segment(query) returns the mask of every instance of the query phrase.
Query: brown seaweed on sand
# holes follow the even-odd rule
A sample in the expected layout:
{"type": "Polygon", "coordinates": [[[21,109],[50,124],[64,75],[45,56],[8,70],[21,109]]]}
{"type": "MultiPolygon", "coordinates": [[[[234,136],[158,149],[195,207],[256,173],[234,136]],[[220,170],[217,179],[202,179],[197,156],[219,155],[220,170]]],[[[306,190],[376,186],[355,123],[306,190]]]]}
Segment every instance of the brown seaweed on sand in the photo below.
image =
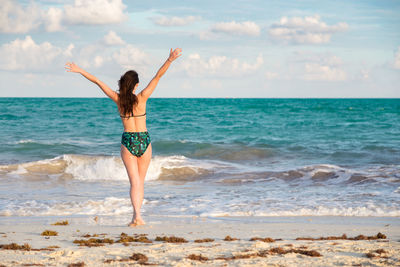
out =
{"type": "Polygon", "coordinates": [[[249,240],[251,241],[261,241],[271,243],[271,242],[275,242],[275,239],[269,238],[270,237],[262,238],[258,237],[254,237],[249,240]]]}
{"type": "Polygon", "coordinates": [[[219,260],[231,260],[242,259],[246,259],[256,257],[259,255],[256,253],[253,253],[249,254],[237,254],[230,257],[221,256],[214,259],[219,260]]]}
{"type": "MultiPolygon", "coordinates": [[[[200,239],[194,240],[195,243],[199,243],[212,242],[214,241],[214,239],[208,238],[203,238],[205,239],[200,239]]],[[[195,255],[193,254],[192,254],[190,255],[195,255]]]]}
{"type": "Polygon", "coordinates": [[[131,257],[120,259],[108,259],[103,262],[106,263],[111,263],[115,261],[124,262],[131,261],[135,261],[139,264],[144,265],[155,265],[157,264],[149,263],[148,262],[148,257],[145,255],[141,253],[133,253],[131,257]]]}
{"type": "Polygon", "coordinates": [[[193,260],[204,262],[204,261],[208,261],[209,259],[207,257],[203,256],[200,254],[199,255],[193,254],[189,254],[191,255],[187,256],[188,259],[193,260]]]}
{"type": "Polygon", "coordinates": [[[187,243],[188,241],[186,239],[178,237],[172,236],[169,237],[165,236],[163,237],[157,236],[155,240],[156,241],[163,241],[167,243],[187,243]]]}
{"type": "Polygon", "coordinates": [[[86,238],[93,237],[99,237],[99,235],[97,234],[89,235],[91,234],[86,234],[82,236],[82,237],[86,238]]]}
{"type": "Polygon", "coordinates": [[[86,246],[90,247],[95,246],[104,246],[105,243],[112,244],[114,243],[114,240],[107,238],[102,239],[94,238],[89,238],[91,239],[83,240],[75,240],[72,242],[80,245],[78,246],[86,246]]]}
{"type": "Polygon", "coordinates": [[[222,240],[227,241],[231,241],[240,240],[237,238],[232,238],[232,237],[228,235],[222,240]]]}
{"type": "Polygon", "coordinates": [[[19,245],[15,243],[9,243],[11,244],[6,244],[0,245],[1,250],[2,249],[15,250],[32,251],[54,251],[54,248],[60,248],[57,246],[49,246],[45,248],[35,249],[31,247],[28,243],[26,243],[23,245],[19,245]]]}
{"type": "Polygon", "coordinates": [[[26,243],[23,245],[19,245],[15,243],[9,243],[11,244],[6,244],[0,245],[0,248],[10,250],[21,250],[30,251],[32,249],[30,245],[27,243],[26,243]]]}
{"type": "Polygon", "coordinates": [[[60,248],[59,246],[53,245],[51,246],[46,247],[49,249],[60,248]]]}
{"type": "Polygon", "coordinates": [[[130,236],[125,233],[121,233],[120,237],[121,238],[117,240],[116,243],[121,243],[134,242],[151,243],[153,242],[147,238],[144,234],[132,236],[130,236]]]}
{"type": "Polygon", "coordinates": [[[21,266],[46,266],[44,264],[36,263],[24,263],[26,264],[21,264],[21,266]]]}
{"type": "Polygon", "coordinates": [[[72,263],[67,266],[69,267],[84,267],[85,265],[85,263],[83,262],[79,262],[75,263],[72,263]]]}
{"type": "Polygon", "coordinates": [[[281,255],[289,253],[296,253],[313,257],[318,257],[322,256],[320,253],[314,250],[293,249],[293,248],[289,249],[285,249],[281,247],[276,247],[256,252],[247,254],[237,254],[230,257],[221,256],[216,258],[217,260],[219,259],[224,260],[228,260],[245,259],[257,257],[267,257],[268,255],[272,255],[277,254],[281,255]]]}
{"type": "Polygon", "coordinates": [[[66,221],[57,222],[51,225],[69,225],[69,224],[68,220],[64,220],[66,221]]]}
{"type": "Polygon", "coordinates": [[[371,258],[387,258],[387,256],[381,256],[381,254],[386,254],[387,252],[386,250],[382,249],[376,249],[378,250],[374,250],[369,252],[365,254],[366,257],[371,258]]]}
{"type": "Polygon", "coordinates": [[[290,253],[296,253],[313,257],[318,257],[322,256],[319,252],[315,250],[311,250],[299,249],[293,248],[285,250],[284,248],[280,247],[273,247],[275,248],[270,248],[270,249],[259,252],[259,254],[264,254],[268,253],[273,254],[281,254],[279,255],[290,253]]]}
{"type": "Polygon", "coordinates": [[[42,232],[41,235],[44,236],[57,236],[58,234],[58,232],[50,230],[46,230],[42,232]]]}
{"type": "Polygon", "coordinates": [[[388,238],[383,234],[379,232],[377,235],[373,236],[357,235],[359,236],[353,237],[347,237],[346,233],[341,236],[332,236],[315,238],[307,237],[299,237],[295,239],[298,240],[310,240],[314,241],[323,240],[371,240],[384,239],[388,238]]]}

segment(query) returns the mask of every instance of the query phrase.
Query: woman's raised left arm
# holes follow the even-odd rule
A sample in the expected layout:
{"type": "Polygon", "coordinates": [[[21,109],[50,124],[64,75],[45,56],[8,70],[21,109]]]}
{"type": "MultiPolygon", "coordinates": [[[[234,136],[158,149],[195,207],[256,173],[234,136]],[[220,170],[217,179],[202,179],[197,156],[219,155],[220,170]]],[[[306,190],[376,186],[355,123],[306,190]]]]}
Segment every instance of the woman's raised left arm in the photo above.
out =
{"type": "Polygon", "coordinates": [[[99,86],[102,91],[110,98],[116,103],[118,103],[118,94],[107,86],[107,85],[91,74],[87,72],[74,63],[72,62],[67,62],[65,68],[66,68],[68,72],[72,72],[79,73],[90,81],[94,83],[99,86]]]}
{"type": "Polygon", "coordinates": [[[181,48],[177,48],[174,50],[170,49],[170,54],[168,58],[158,71],[154,77],[147,86],[147,87],[140,92],[139,95],[143,97],[147,100],[153,92],[157,85],[160,79],[165,73],[168,69],[171,63],[179,57],[181,56],[182,49],[181,48]]]}

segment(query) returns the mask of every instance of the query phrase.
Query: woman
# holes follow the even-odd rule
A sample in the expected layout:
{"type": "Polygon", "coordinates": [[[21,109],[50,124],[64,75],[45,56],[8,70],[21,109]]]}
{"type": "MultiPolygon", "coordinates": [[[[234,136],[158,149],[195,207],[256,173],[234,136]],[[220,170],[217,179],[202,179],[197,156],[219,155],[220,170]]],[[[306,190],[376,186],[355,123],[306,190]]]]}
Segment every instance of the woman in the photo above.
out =
{"type": "Polygon", "coordinates": [[[146,103],[151,94],[152,94],[160,79],[168,69],[171,63],[181,55],[182,50],[178,48],[174,50],[170,49],[170,54],[168,58],[158,71],[155,76],[141,93],[135,94],[139,84],[138,74],[132,70],[126,72],[119,80],[119,93],[112,90],[105,84],[73,63],[67,63],[66,68],[68,72],[74,72],[79,73],[92,82],[98,85],[103,92],[117,104],[120,115],[124,128],[121,143],[121,157],[127,171],[130,182],[130,195],[133,208],[133,216],[131,221],[127,226],[135,226],[145,224],[140,212],[144,193],[144,182],[146,174],[152,155],[152,149],[150,141],[150,137],[146,127],[146,103]]]}

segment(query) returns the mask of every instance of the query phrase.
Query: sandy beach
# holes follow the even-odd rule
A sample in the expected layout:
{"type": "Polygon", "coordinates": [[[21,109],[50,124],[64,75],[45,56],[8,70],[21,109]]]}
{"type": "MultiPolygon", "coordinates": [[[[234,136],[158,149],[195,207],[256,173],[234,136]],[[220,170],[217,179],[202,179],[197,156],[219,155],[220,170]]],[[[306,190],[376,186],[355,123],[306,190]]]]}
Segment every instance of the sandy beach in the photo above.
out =
{"type": "Polygon", "coordinates": [[[235,217],[208,218],[196,217],[177,218],[167,217],[147,217],[147,225],[134,228],[125,227],[122,223],[112,225],[109,218],[99,216],[97,222],[92,218],[59,218],[58,222],[68,220],[69,225],[54,225],[54,218],[45,218],[31,217],[24,220],[4,216],[0,221],[1,246],[0,253],[0,266],[137,266],[146,265],[169,266],[400,266],[400,220],[395,217],[348,217],[332,216],[310,217],[300,216],[298,217],[263,217],[257,218],[235,217]],[[57,236],[42,236],[45,230],[56,231],[57,236]],[[22,246],[17,249],[5,249],[12,243],[22,246]],[[78,244],[91,239],[91,243],[78,244]],[[321,239],[323,240],[307,240],[307,238],[321,239]]]}

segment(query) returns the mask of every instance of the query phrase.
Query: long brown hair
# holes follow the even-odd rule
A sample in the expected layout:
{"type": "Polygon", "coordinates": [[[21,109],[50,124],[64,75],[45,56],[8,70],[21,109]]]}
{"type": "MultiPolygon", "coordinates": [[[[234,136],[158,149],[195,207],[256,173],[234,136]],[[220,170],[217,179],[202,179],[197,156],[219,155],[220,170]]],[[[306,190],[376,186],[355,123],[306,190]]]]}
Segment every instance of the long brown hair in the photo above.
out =
{"type": "Polygon", "coordinates": [[[138,100],[137,96],[133,93],[135,86],[139,81],[138,73],[134,70],[130,70],[125,73],[120,79],[118,83],[119,85],[119,108],[121,115],[126,116],[133,116],[133,106],[137,104],[138,100]]]}

